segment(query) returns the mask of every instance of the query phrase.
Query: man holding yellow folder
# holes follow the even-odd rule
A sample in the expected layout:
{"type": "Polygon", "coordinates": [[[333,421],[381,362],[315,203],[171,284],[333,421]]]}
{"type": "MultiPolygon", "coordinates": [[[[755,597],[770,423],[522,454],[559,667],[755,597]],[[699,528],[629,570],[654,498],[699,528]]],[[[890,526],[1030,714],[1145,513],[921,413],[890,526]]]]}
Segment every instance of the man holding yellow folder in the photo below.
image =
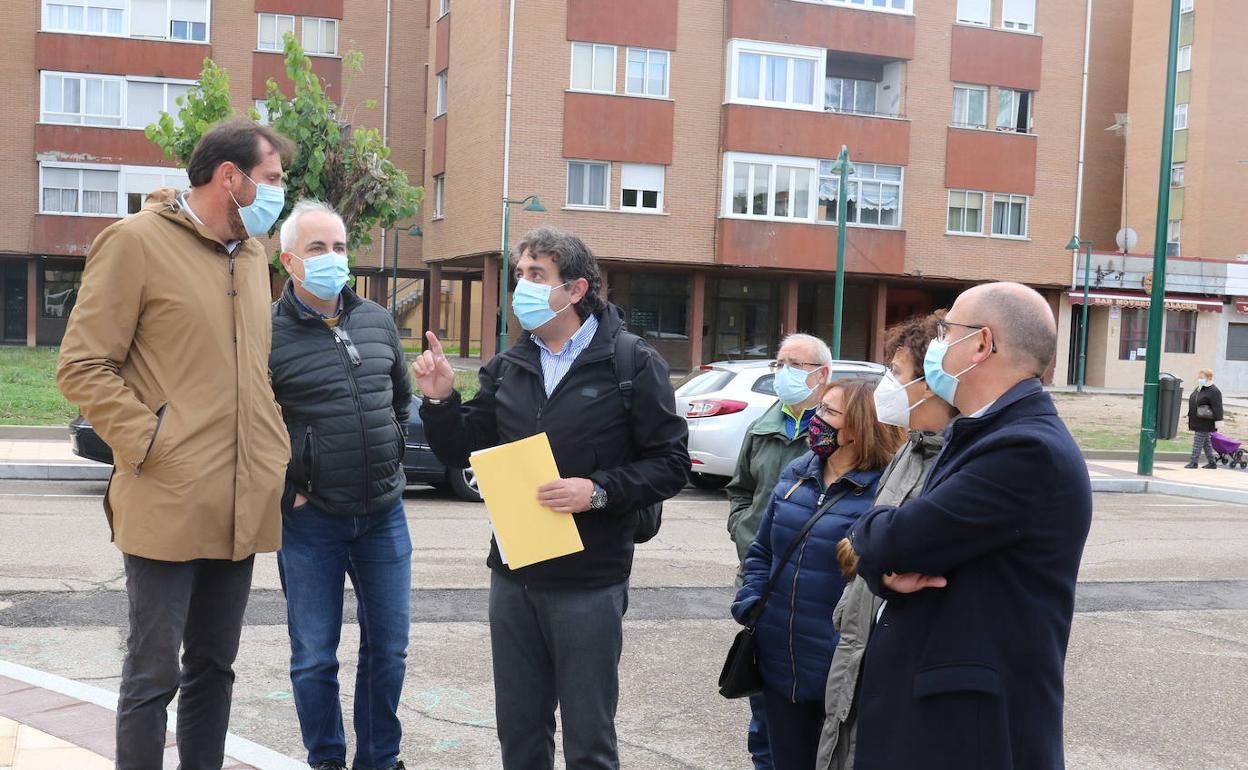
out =
{"type": "Polygon", "coordinates": [[[464,468],[471,452],[546,433],[561,478],[537,487],[538,502],[552,511],[572,515],[584,547],[581,551],[516,569],[508,567],[494,542],[487,563],[492,570],[489,604],[498,729],[504,770],[554,768],[555,706],[561,710],[565,762],[569,770],[616,770],[619,766],[614,720],[618,698],[618,667],[638,511],[677,494],[684,487],[689,467],[686,424],[677,412],[666,363],[647,342],[624,331],[620,311],[603,300],[601,274],[594,256],[579,237],[542,227],[526,235],[514,250],[517,283],[512,306],[526,334],[510,349],[489,361],[481,370],[479,395],[463,404],[453,386],[454,374],[435,335],[428,333],[430,348],[411,364],[414,378],[425,397],[420,411],[430,445],[444,464],[464,468]],[[636,371],[617,372],[616,351],[631,344],[636,371]],[[624,396],[622,383],[631,386],[631,409],[624,396]]]}

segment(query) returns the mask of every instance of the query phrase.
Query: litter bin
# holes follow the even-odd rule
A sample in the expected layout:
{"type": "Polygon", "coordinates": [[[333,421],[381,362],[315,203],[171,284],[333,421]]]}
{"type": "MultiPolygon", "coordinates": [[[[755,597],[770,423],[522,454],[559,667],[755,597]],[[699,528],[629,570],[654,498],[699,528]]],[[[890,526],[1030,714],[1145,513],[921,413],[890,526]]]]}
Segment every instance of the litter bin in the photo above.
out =
{"type": "Polygon", "coordinates": [[[1159,385],[1158,408],[1156,426],[1157,439],[1162,440],[1174,439],[1177,434],[1183,396],[1182,380],[1168,373],[1161,373],[1159,379],[1159,385]]]}

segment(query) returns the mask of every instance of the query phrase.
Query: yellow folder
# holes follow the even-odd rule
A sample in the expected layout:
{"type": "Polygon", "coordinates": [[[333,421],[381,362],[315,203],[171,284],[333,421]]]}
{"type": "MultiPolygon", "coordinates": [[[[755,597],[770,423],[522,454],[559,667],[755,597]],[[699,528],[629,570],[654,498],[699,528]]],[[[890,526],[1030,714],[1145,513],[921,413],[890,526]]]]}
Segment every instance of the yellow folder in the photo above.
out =
{"type": "Polygon", "coordinates": [[[470,462],[486,506],[499,550],[504,562],[514,569],[581,551],[584,547],[572,515],[556,512],[540,504],[537,499],[537,487],[560,478],[547,435],[541,432],[535,436],[471,453],[470,462]]]}

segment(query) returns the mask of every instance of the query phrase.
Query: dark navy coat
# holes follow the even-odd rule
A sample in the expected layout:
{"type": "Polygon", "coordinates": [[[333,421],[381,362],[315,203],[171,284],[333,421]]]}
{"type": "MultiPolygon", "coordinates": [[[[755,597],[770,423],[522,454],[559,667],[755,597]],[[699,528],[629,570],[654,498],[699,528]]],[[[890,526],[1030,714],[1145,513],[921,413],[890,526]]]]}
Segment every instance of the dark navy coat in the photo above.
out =
{"type": "Polygon", "coordinates": [[[744,580],[732,608],[734,618],[743,623],[756,604],[772,572],[782,571],[756,628],[761,672],[766,688],[788,696],[794,702],[823,702],[831,659],[839,638],[832,623],[832,613],[846,585],[836,561],[836,546],[852,526],[872,505],[882,470],[852,471],[825,490],[823,483],[823,461],[809,451],[787,466],[774,490],[744,564],[744,580]],[[820,519],[786,564],[778,564],[792,541],[823,502],[844,490],[848,491],[820,519]]]}
{"type": "Polygon", "coordinates": [[[1086,463],[1039,381],[1031,378],[1010,389],[982,417],[958,419],[949,429],[945,449],[933,469],[921,496],[901,506],[874,508],[857,523],[851,539],[860,558],[858,574],[888,602],[868,644],[860,692],[856,770],[1010,770],[1058,770],[1063,767],[1063,670],[1073,611],[1078,567],[1091,522],[1092,502],[1086,463]],[[949,585],[902,596],[884,590],[880,580],[885,572],[915,572],[946,577],[949,585]]]}

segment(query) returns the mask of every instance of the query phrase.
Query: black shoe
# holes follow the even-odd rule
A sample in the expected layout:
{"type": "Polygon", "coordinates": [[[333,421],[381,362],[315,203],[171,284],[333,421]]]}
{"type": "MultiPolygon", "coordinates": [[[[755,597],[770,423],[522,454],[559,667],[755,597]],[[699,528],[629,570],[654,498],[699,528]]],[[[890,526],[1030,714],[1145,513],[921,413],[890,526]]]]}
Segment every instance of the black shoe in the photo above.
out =
{"type": "Polygon", "coordinates": [[[1205,469],[1218,469],[1219,465],[1215,462],[1211,462],[1202,467],[1205,469]]]}
{"type": "Polygon", "coordinates": [[[406,770],[404,762],[400,760],[394,764],[383,769],[386,770],[406,770]]]}
{"type": "Polygon", "coordinates": [[[346,770],[346,765],[344,761],[334,760],[323,760],[315,765],[311,766],[311,770],[346,770]]]}
{"type": "Polygon", "coordinates": [[[1198,464],[1197,463],[1193,461],[1194,462],[1190,462],[1183,467],[1186,469],[1193,469],[1198,468],[1198,464]]]}

